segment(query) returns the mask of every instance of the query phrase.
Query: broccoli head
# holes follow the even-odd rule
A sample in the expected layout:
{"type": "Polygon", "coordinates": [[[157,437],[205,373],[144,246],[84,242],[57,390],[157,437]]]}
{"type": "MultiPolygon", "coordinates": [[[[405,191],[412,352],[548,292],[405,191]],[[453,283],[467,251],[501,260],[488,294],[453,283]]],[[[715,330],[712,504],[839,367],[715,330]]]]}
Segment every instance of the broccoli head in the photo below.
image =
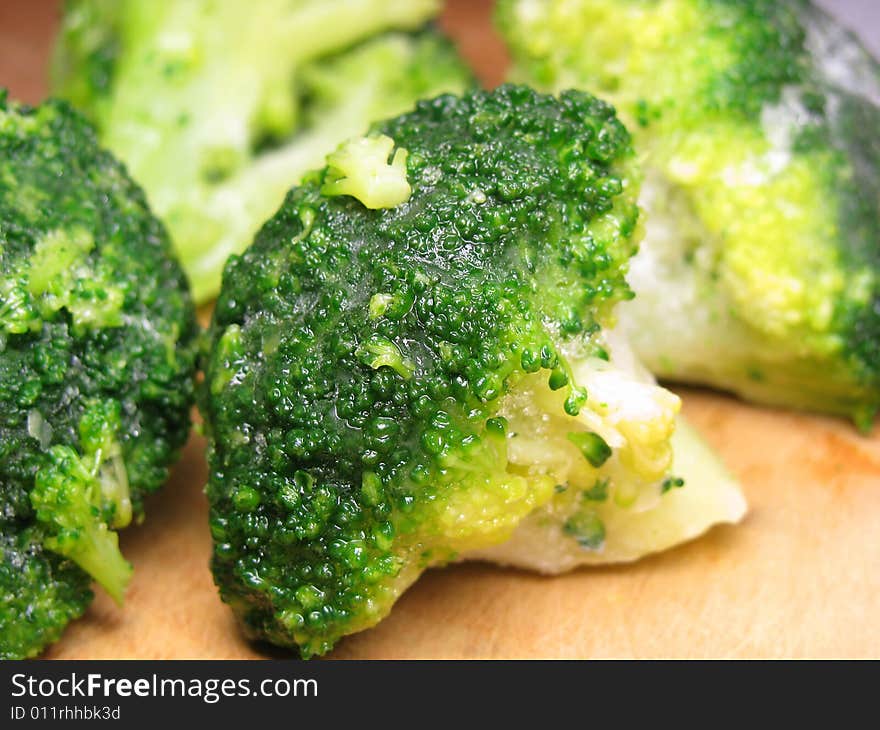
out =
{"type": "Polygon", "coordinates": [[[92,597],[88,584],[93,578],[120,602],[131,571],[119,550],[116,530],[143,516],[143,496],[159,488],[188,431],[195,362],[195,317],[182,271],[171,255],[167,235],[120,164],[98,146],[91,126],[64,103],[51,101],[35,109],[10,103],[0,92],[0,549],[3,553],[0,587],[0,657],[30,656],[58,637],[68,621],[82,614],[92,597]]]}
{"type": "Polygon", "coordinates": [[[433,30],[408,35],[437,13],[437,0],[263,0],[258,3],[157,0],[69,0],[55,59],[55,91],[83,109],[96,122],[104,142],[123,159],[148,193],[150,203],[168,227],[198,302],[216,296],[223,266],[230,253],[240,252],[252,239],[260,224],[278,208],[290,186],[309,170],[321,166],[325,155],[345,139],[364,132],[371,121],[404,112],[422,97],[465,88],[471,76],[448,43],[433,30]]]}
{"type": "MultiPolygon", "coordinates": [[[[580,91],[545,97],[522,86],[421,101],[415,111],[375,126],[366,137],[349,141],[292,191],[243,255],[230,257],[212,323],[202,403],[210,440],[209,493],[215,581],[249,634],[312,655],[327,652],[339,637],[374,625],[426,567],[473,555],[509,540],[528,541],[536,530],[517,531],[529,519],[571,551],[533,567],[551,571],[594,560],[629,559],[699,533],[715,522],[739,519],[743,498],[711,455],[699,454],[705,509],[690,509],[687,530],[660,529],[629,545],[607,518],[627,509],[657,515],[669,508],[679,483],[671,445],[680,400],[657,386],[609,332],[616,304],[632,297],[624,275],[639,238],[638,173],[628,134],[610,106],[580,91]]],[[[530,562],[514,550],[497,559],[522,564],[530,562]]]]}
{"type": "Polygon", "coordinates": [[[636,146],[645,154],[646,178],[642,203],[647,212],[647,234],[642,253],[634,260],[630,281],[638,297],[620,311],[637,353],[658,376],[728,389],[755,401],[844,415],[867,427],[880,405],[880,114],[880,67],[854,38],[806,0],[546,0],[501,0],[497,15],[516,62],[514,76],[548,90],[580,86],[608,96],[633,126],[636,146]]]}

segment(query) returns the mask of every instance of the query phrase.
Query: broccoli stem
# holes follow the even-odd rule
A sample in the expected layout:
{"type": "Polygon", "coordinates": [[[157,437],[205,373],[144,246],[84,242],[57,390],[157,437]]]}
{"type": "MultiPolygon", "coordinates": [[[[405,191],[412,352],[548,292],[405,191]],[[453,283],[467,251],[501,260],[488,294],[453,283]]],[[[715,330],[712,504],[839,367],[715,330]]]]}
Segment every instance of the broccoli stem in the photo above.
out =
{"type": "MultiPolygon", "coordinates": [[[[56,445],[48,451],[49,463],[37,473],[30,499],[45,534],[43,542],[46,548],[72,560],[96,580],[120,605],[131,574],[131,568],[119,550],[117,534],[108,527],[105,517],[108,511],[102,486],[97,473],[98,463],[91,470],[71,447],[56,445]]],[[[113,502],[109,507],[116,517],[120,511],[120,506],[113,502]]]]}
{"type": "Polygon", "coordinates": [[[102,522],[97,522],[77,532],[75,539],[69,541],[66,536],[47,538],[44,543],[47,548],[72,560],[101,585],[116,603],[121,606],[132,574],[132,566],[123,556],[119,548],[117,533],[111,530],[102,522]]]}

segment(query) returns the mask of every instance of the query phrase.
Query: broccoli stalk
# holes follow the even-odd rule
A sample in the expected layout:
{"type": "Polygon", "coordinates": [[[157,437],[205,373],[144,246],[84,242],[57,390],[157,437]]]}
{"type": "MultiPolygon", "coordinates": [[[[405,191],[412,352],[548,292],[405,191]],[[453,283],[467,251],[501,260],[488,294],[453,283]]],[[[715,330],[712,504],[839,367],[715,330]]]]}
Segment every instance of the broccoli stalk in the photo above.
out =
{"type": "Polygon", "coordinates": [[[647,213],[647,235],[630,280],[637,297],[621,308],[621,319],[640,358],[659,377],[719,387],[755,401],[845,415],[867,428],[880,405],[880,247],[880,152],[875,135],[880,123],[880,67],[851,35],[807,1],[641,0],[550,0],[537,6],[529,0],[501,0],[497,17],[515,58],[514,77],[545,89],[586,88],[608,95],[634,130],[636,146],[645,154],[646,178],[642,203],[647,213]]]}
{"type": "Polygon", "coordinates": [[[152,205],[167,225],[199,302],[216,296],[225,259],[247,246],[260,224],[278,208],[288,188],[307,171],[323,164],[324,156],[345,139],[363,133],[372,120],[406,111],[421,97],[464,88],[471,76],[449,45],[432,31],[411,35],[400,32],[417,29],[437,14],[437,0],[310,0],[293,4],[280,0],[265,0],[257,4],[132,0],[103,2],[69,1],[56,54],[54,89],[93,117],[105,143],[123,159],[148,192],[152,205]]]}
{"type": "Polygon", "coordinates": [[[308,171],[322,166],[326,156],[343,141],[363,133],[371,120],[387,117],[408,110],[417,99],[464,88],[471,78],[449,45],[433,33],[424,33],[414,36],[390,33],[368,41],[347,52],[304,66],[300,76],[303,95],[311,101],[298,130],[281,145],[263,151],[237,174],[207,188],[201,209],[188,211],[186,220],[180,219],[181,230],[188,229],[176,238],[189,242],[181,252],[198,300],[214,297],[219,289],[221,272],[229,255],[241,251],[252,239],[261,224],[277,210],[289,188],[308,171]]]}
{"type": "Polygon", "coordinates": [[[550,574],[558,574],[579,566],[633,561],[651,553],[661,551],[698,537],[713,524],[738,522],[745,513],[746,506],[738,484],[724,469],[717,457],[688,423],[679,417],[670,444],[675,456],[671,473],[687,475],[664,480],[659,494],[651,495],[655,505],[639,509],[621,502],[608,491],[608,483],[599,477],[586,491],[568,487],[555,498],[523,520],[509,540],[501,544],[468,554],[467,558],[486,560],[550,574]]]}
{"type": "MultiPolygon", "coordinates": [[[[209,486],[215,582],[250,634],[310,655],[326,653],[340,637],[376,624],[422,570],[505,543],[544,509],[560,517],[546,535],[549,544],[565,540],[576,562],[637,557],[604,548],[626,540],[610,522],[601,538],[597,520],[569,508],[600,483],[619,510],[665,510],[680,490],[666,489],[676,477],[672,441],[680,401],[646,377],[611,333],[614,307],[631,296],[624,274],[638,243],[638,173],[628,134],[609,106],[584,93],[566,93],[556,100],[518,86],[422,101],[413,112],[375,126],[364,140],[344,146],[346,176],[358,180],[392,179],[389,192],[356,183],[339,189],[339,154],[293,189],[244,254],[231,257],[214,314],[201,403],[211,441],[209,486]],[[389,207],[367,207],[363,198],[388,202],[389,207]],[[409,195],[399,195],[404,172],[409,195]]],[[[701,495],[720,490],[722,497],[669,512],[686,516],[688,524],[635,537],[640,555],[693,536],[717,521],[737,521],[743,510],[737,487],[707,458],[701,495]]]]}
{"type": "Polygon", "coordinates": [[[48,464],[37,473],[30,497],[38,521],[45,529],[43,541],[46,548],[70,559],[90,575],[121,605],[131,574],[131,567],[122,556],[118,546],[118,535],[108,528],[104,515],[104,501],[100,482],[96,473],[86,467],[74,451],[69,447],[58,445],[51,448],[48,454],[48,464]]]}

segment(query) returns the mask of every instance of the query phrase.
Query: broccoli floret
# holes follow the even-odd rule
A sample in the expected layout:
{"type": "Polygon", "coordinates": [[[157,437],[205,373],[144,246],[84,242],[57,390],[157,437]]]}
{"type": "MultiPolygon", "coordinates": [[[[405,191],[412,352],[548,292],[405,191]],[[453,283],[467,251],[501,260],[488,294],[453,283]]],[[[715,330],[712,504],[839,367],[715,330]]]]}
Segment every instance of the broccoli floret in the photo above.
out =
{"type": "Polygon", "coordinates": [[[143,517],[143,497],[159,488],[187,434],[194,387],[196,322],[183,272],[173,259],[166,232],[147,208],[142,191],[128,178],[122,166],[98,145],[92,127],[65,103],[50,101],[35,109],[14,104],[0,91],[0,546],[4,554],[0,583],[0,657],[32,656],[58,637],[68,621],[82,614],[91,599],[89,580],[96,579],[117,601],[121,601],[131,569],[120,553],[115,530],[143,517]]]}
{"type": "MultiPolygon", "coordinates": [[[[334,164],[305,177],[243,255],[230,257],[214,316],[202,404],[210,440],[210,499],[214,579],[250,635],[299,649],[303,656],[325,653],[340,637],[376,624],[423,570],[507,541],[530,515],[559,501],[558,511],[602,480],[616,504],[642,510],[663,509],[663,484],[674,475],[671,440],[680,400],[657,386],[607,334],[616,304],[632,296],[623,274],[638,241],[638,174],[627,131],[607,104],[577,91],[554,99],[521,86],[421,101],[415,111],[374,127],[361,147],[385,136],[394,142],[373,159],[381,174],[390,161],[403,160],[410,195],[394,207],[371,209],[351,195],[324,192],[337,175],[334,164]]],[[[604,541],[584,537],[570,512],[555,530],[576,551],[601,561],[604,541]]],[[[689,528],[698,533],[714,522],[739,519],[742,498],[727,513],[695,514],[689,528]]],[[[645,534],[642,552],[658,549],[651,534],[645,534]]]]}
{"type": "Polygon", "coordinates": [[[81,462],[76,453],[68,447],[56,446],[49,450],[49,465],[38,471],[30,496],[37,520],[44,529],[43,543],[46,548],[71,559],[105,588],[104,589],[121,605],[132,569],[119,550],[117,534],[109,528],[104,512],[105,499],[94,476],[81,462]]]}
{"type": "Polygon", "coordinates": [[[880,67],[852,36],[805,0],[655,0],[501,0],[497,17],[517,62],[513,78],[529,80],[544,89],[585,88],[608,96],[633,126],[636,146],[647,158],[643,204],[647,211],[647,236],[629,279],[638,297],[620,311],[637,353],[658,376],[728,389],[754,401],[844,415],[867,427],[880,405],[880,152],[876,134],[880,126],[880,67]]]}
{"type": "Polygon", "coordinates": [[[384,135],[350,139],[327,157],[328,174],[321,191],[325,196],[350,195],[356,198],[366,207],[372,209],[391,208],[407,201],[412,193],[406,177],[406,166],[407,150],[395,149],[395,141],[384,135]]]}
{"type": "Polygon", "coordinates": [[[219,288],[222,268],[229,254],[245,249],[261,224],[276,210],[290,187],[308,170],[322,166],[325,156],[346,138],[364,133],[371,121],[409,110],[418,98],[466,88],[472,77],[449,44],[433,30],[408,35],[438,13],[438,0],[262,0],[258,3],[157,0],[69,0],[55,58],[55,90],[88,113],[96,123],[105,143],[126,162],[134,177],[144,185],[154,209],[168,227],[198,302],[215,297],[219,288]]]}

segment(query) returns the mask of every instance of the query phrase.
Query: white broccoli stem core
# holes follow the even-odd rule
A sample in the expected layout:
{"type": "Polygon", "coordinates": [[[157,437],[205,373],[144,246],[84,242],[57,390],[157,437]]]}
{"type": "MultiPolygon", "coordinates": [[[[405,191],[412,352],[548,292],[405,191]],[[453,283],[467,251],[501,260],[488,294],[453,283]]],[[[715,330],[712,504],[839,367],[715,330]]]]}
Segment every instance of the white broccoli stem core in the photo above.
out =
{"type": "Polygon", "coordinates": [[[479,559],[550,573],[559,573],[584,565],[631,561],[695,538],[717,523],[737,523],[746,512],[746,503],[737,483],[695,431],[678,415],[678,398],[658,386],[633,356],[621,335],[611,334],[612,365],[589,362],[574,368],[576,376],[595,402],[576,417],[561,415],[548,403],[548,392],[520,390],[507,403],[504,411],[511,424],[509,440],[510,471],[552,474],[560,485],[558,495],[523,519],[507,542],[464,554],[464,559],[479,559]],[[613,451],[611,457],[598,468],[591,466],[565,436],[569,431],[581,428],[600,434],[613,451]],[[678,477],[686,481],[683,487],[671,486],[666,480],[678,477]]]}

